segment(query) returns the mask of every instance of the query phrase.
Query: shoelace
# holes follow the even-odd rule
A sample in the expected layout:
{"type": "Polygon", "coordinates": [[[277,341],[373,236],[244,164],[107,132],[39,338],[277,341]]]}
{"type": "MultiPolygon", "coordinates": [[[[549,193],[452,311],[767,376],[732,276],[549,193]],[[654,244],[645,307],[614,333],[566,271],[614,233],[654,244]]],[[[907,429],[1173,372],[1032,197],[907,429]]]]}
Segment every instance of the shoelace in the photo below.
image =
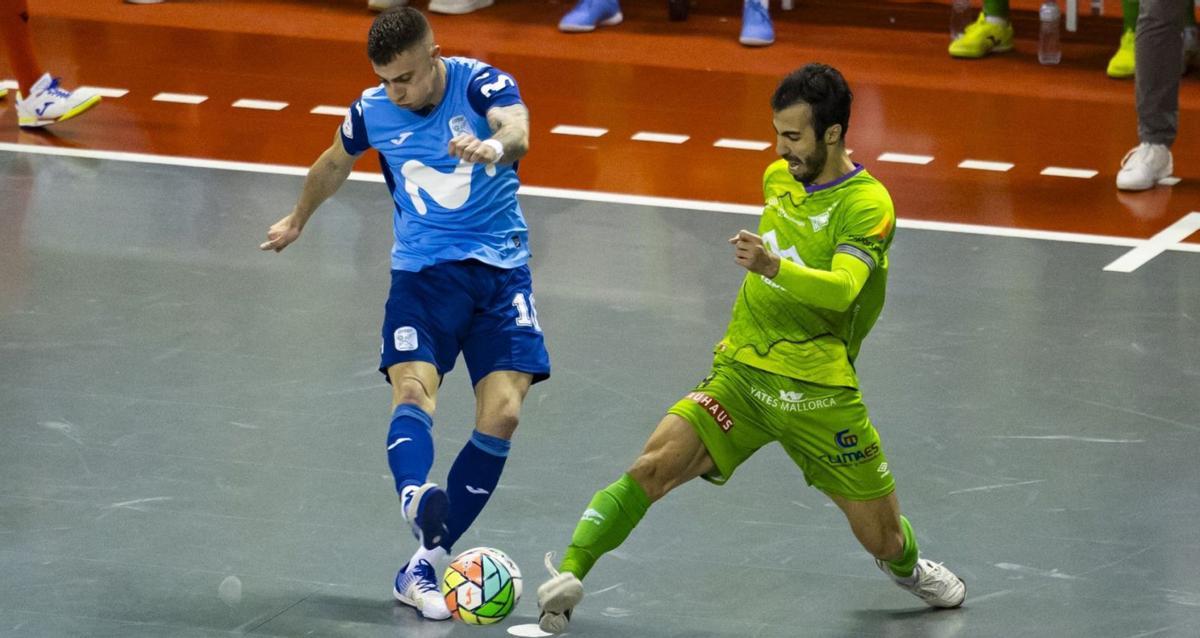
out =
{"type": "MultiPolygon", "coordinates": [[[[1121,162],[1121,167],[1124,167],[1131,158],[1139,157],[1144,153],[1148,155],[1153,152],[1150,144],[1143,143],[1127,152],[1121,162]]],[[[1142,161],[1147,161],[1150,159],[1148,158],[1142,161]]]]}
{"type": "Polygon", "coordinates": [[[433,568],[428,562],[422,560],[417,565],[412,568],[412,573],[416,578],[417,588],[423,593],[436,593],[438,589],[433,573],[433,568]]]}
{"type": "Polygon", "coordinates": [[[554,552],[547,552],[544,557],[544,565],[547,570],[550,574],[552,578],[557,577],[559,574],[558,570],[554,567],[553,562],[554,552]]]}

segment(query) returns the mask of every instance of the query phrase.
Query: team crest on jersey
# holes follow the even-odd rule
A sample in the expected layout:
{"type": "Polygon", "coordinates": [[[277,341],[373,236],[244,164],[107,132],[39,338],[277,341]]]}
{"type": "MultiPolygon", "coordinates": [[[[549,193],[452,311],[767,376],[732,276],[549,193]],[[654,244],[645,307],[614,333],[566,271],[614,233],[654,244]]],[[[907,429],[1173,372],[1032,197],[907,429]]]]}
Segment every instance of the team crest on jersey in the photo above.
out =
{"type": "Polygon", "coordinates": [[[464,134],[472,135],[477,137],[474,130],[466,116],[461,115],[457,115],[449,120],[449,127],[452,137],[464,134]]]}
{"type": "Polygon", "coordinates": [[[834,204],[825,209],[821,214],[810,216],[809,220],[813,230],[813,232],[819,232],[824,229],[828,225],[832,211],[837,206],[834,204]]]}

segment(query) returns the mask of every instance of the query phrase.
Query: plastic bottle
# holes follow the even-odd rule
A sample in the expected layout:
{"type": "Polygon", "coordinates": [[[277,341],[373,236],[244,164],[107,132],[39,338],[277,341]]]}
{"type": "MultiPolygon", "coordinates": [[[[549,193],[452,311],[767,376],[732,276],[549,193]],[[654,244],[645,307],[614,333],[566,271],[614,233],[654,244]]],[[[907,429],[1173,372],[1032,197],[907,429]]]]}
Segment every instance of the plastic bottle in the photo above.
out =
{"type": "Polygon", "coordinates": [[[966,28],[971,22],[971,4],[970,0],[951,0],[950,11],[950,31],[951,41],[959,38],[964,32],[966,28]]]}
{"type": "Polygon", "coordinates": [[[1044,65],[1058,64],[1061,60],[1060,25],[1062,16],[1056,2],[1052,0],[1048,0],[1041,5],[1039,12],[1040,24],[1040,31],[1038,55],[1039,62],[1044,65]]]}
{"type": "Polygon", "coordinates": [[[1104,4],[1104,0],[1090,0],[1091,16],[1099,16],[1103,14],[1104,4]]]}

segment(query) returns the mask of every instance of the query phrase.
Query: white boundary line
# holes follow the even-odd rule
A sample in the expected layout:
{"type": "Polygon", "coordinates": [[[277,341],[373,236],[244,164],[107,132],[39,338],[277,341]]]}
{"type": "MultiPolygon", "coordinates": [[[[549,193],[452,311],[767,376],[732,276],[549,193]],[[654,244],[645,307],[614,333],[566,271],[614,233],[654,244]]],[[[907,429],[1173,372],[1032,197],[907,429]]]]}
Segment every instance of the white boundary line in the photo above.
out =
{"type": "Polygon", "coordinates": [[[1103,271],[1130,273],[1159,255],[1170,247],[1178,245],[1185,239],[1200,230],[1200,212],[1191,212],[1149,239],[1138,243],[1136,247],[1104,267],[1103,271]]]}
{"type": "Polygon", "coordinates": [[[921,165],[925,165],[930,163],[934,160],[934,156],[889,152],[885,152],[878,156],[877,161],[908,164],[921,165]]]}
{"type": "MultiPolygon", "coordinates": [[[[71,157],[267,174],[306,176],[308,167],[182,157],[125,152],[8,143],[0,142],[0,151],[41,155],[71,157]]],[[[762,206],[671,198],[532,186],[522,185],[518,193],[528,196],[631,205],[758,216],[761,212],[762,206]]],[[[1168,231],[1164,231],[1149,240],[1123,237],[1025,229],[945,222],[905,219],[898,219],[898,227],[932,231],[1135,248],[1154,242],[1168,231]]],[[[1156,242],[1164,250],[1200,253],[1200,244],[1156,242]]],[[[383,176],[376,172],[355,171],[349,176],[352,181],[384,183],[383,176]]],[[[1184,220],[1200,220],[1200,213],[1190,213],[1184,220]]],[[[1182,220],[1172,227],[1180,226],[1182,220]]]]}
{"type": "Polygon", "coordinates": [[[207,96],[191,94],[171,93],[163,92],[155,95],[151,101],[176,103],[198,105],[208,100],[207,96]]]}
{"type": "Polygon", "coordinates": [[[552,134],[588,137],[600,137],[608,133],[608,129],[602,128],[559,124],[550,130],[552,134]]]}
{"type": "Polygon", "coordinates": [[[285,109],[290,105],[286,102],[242,98],[232,103],[232,107],[248,109],[274,111],[279,111],[285,109]]]}

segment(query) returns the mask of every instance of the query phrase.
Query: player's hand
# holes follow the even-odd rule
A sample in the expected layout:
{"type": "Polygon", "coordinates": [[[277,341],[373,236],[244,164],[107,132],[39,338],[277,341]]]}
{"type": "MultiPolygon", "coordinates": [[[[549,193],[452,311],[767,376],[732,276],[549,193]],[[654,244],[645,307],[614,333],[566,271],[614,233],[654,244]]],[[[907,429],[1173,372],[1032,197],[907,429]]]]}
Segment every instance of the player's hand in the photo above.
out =
{"type": "Polygon", "coordinates": [[[460,158],[468,162],[475,163],[492,164],[500,159],[499,155],[491,145],[487,144],[473,135],[463,133],[456,136],[450,140],[448,151],[451,156],[460,158]]]}
{"type": "Polygon", "coordinates": [[[743,229],[727,241],[735,247],[735,262],[750,271],[772,279],[778,274],[780,266],[780,258],[765,247],[760,236],[743,229]]]}
{"type": "Polygon", "coordinates": [[[294,220],[292,215],[288,215],[274,224],[268,229],[267,236],[267,241],[260,244],[259,248],[264,251],[272,250],[278,253],[298,238],[301,232],[301,228],[294,220]]]}

